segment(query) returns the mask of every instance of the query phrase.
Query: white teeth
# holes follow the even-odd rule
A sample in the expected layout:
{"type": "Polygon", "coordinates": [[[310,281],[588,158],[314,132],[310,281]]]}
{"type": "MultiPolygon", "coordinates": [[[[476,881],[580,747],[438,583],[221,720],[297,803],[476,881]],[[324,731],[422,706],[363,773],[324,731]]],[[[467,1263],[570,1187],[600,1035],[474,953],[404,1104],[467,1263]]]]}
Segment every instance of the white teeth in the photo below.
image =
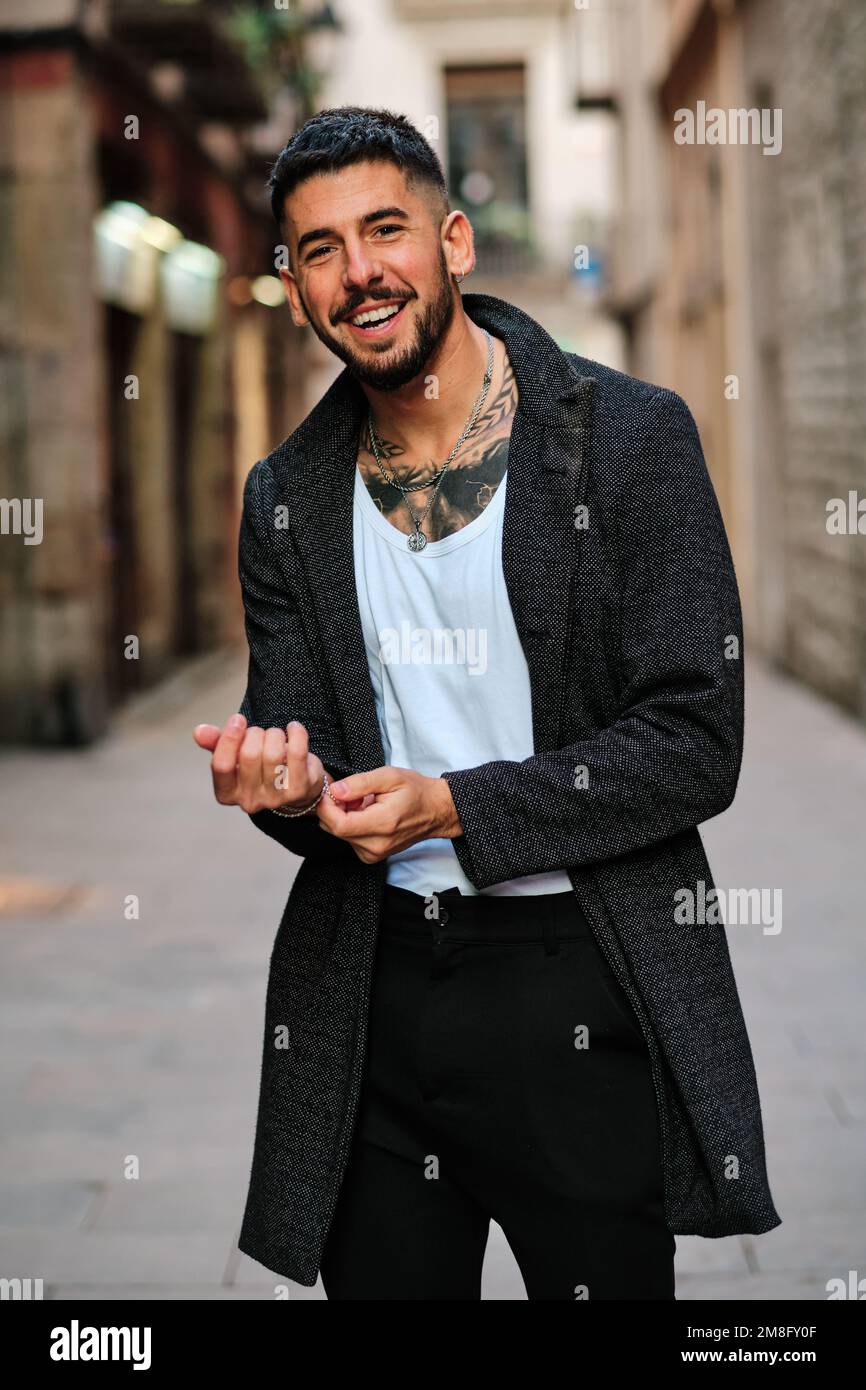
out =
{"type": "Polygon", "coordinates": [[[395,315],[402,306],[400,305],[394,305],[383,308],[371,310],[363,313],[349,320],[356,326],[363,326],[367,324],[382,321],[395,315]]]}

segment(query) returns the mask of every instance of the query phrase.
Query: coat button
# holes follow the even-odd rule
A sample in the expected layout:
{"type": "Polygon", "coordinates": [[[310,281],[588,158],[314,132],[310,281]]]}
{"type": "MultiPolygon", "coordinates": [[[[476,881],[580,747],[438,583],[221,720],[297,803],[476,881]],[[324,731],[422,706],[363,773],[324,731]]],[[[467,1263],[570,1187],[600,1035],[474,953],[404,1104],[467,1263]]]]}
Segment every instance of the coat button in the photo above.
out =
{"type": "Polygon", "coordinates": [[[439,919],[440,924],[444,925],[448,923],[449,918],[449,914],[447,909],[442,909],[439,915],[439,919]]]}

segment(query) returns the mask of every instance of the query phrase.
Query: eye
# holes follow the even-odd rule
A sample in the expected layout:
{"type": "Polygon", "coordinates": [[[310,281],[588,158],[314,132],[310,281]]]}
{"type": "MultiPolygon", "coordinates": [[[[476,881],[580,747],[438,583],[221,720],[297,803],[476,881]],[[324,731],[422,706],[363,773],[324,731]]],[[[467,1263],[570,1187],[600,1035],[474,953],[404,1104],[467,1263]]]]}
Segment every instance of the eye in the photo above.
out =
{"type": "Polygon", "coordinates": [[[376,233],[381,232],[386,233],[402,231],[402,227],[396,224],[386,224],[377,228],[376,229],[376,233]]]}
{"type": "Polygon", "coordinates": [[[332,248],[330,244],[323,244],[315,248],[306,258],[308,262],[318,257],[332,248]]]}

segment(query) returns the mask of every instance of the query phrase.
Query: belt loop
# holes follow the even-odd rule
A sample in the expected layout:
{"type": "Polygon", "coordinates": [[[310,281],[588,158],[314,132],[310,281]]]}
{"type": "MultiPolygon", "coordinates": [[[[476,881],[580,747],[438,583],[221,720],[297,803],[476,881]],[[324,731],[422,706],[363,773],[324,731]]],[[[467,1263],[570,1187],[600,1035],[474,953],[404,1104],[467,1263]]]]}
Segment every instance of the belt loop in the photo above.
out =
{"type": "Polygon", "coordinates": [[[557,918],[552,910],[544,914],[543,921],[543,934],[545,953],[549,955],[559,952],[559,943],[557,933],[557,918]]]}

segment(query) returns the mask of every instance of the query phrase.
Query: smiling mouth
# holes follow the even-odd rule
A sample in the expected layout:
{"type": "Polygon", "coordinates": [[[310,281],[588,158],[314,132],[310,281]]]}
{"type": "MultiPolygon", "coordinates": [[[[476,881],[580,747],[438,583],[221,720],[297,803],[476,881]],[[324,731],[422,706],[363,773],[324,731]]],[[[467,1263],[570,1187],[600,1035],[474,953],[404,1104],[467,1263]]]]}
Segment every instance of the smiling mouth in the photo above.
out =
{"type": "Polygon", "coordinates": [[[375,338],[387,335],[400,318],[408,300],[398,304],[378,306],[346,318],[344,322],[358,335],[365,338],[375,338]]]}

